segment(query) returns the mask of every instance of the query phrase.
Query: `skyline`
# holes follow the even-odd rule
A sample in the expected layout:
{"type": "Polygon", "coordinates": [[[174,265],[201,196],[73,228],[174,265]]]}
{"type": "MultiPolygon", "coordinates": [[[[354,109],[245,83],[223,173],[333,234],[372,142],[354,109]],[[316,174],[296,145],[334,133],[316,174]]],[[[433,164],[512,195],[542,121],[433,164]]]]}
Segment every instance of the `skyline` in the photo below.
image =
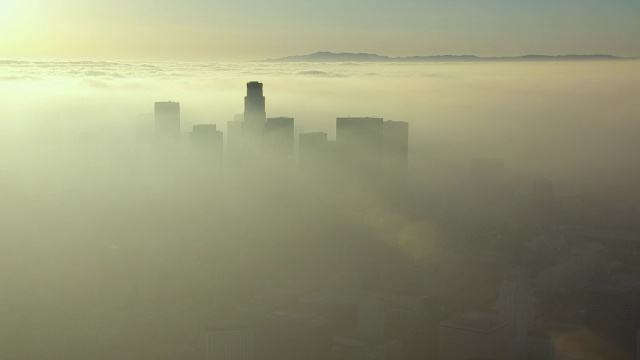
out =
{"type": "Polygon", "coordinates": [[[483,0],[326,0],[318,3],[292,0],[111,0],[0,0],[0,219],[0,360],[521,360],[640,360],[640,41],[640,0],[483,0]]]}
{"type": "MultiPolygon", "coordinates": [[[[71,141],[72,128],[58,127],[67,115],[43,115],[28,143],[11,148],[3,175],[8,226],[2,230],[9,241],[0,244],[10,281],[1,283],[6,292],[8,321],[0,329],[0,343],[10,357],[29,359],[158,359],[211,360],[223,352],[228,360],[299,360],[301,347],[316,360],[348,360],[370,358],[389,360],[466,360],[480,356],[493,359],[548,360],[566,352],[554,343],[589,330],[590,339],[575,340],[584,345],[597,340],[608,346],[569,352],[614,354],[613,359],[633,359],[637,331],[636,303],[625,289],[639,288],[637,196],[599,198],[604,194],[571,194],[580,185],[535,173],[521,174],[506,158],[517,149],[513,146],[495,158],[473,151],[460,164],[440,157],[447,167],[428,171],[449,172],[450,182],[416,182],[420,164],[407,160],[435,155],[433,145],[428,151],[412,146],[408,122],[369,117],[336,117],[334,141],[321,132],[300,132],[297,159],[289,150],[296,147],[294,118],[266,117],[282,95],[276,83],[263,92],[262,82],[248,82],[242,115],[227,123],[240,124],[240,132],[226,134],[239,140],[238,156],[222,158],[224,138],[215,124],[193,125],[189,137],[184,137],[180,102],[154,102],[153,113],[136,116],[135,138],[102,140],[86,132],[71,141]],[[229,332],[229,324],[248,324],[246,333],[229,332]],[[478,349],[477,344],[502,343],[486,352],[478,349]],[[376,346],[353,348],[352,342],[376,346]],[[469,339],[468,330],[481,334],[469,339]]],[[[565,147],[550,152],[571,167],[588,158],[590,168],[598,172],[596,160],[582,148],[577,159],[571,159],[565,147]]],[[[529,131],[521,134],[550,148],[549,138],[539,138],[529,131]]],[[[112,102],[99,110],[115,120],[112,102]]],[[[487,122],[493,142],[502,137],[487,122]]],[[[422,132],[421,138],[432,144],[435,138],[422,132]]],[[[242,96],[227,89],[239,104],[242,96]]],[[[534,164],[522,160],[520,164],[531,170],[534,164]]],[[[452,143],[441,150],[457,152],[452,143]]],[[[334,108],[337,104],[321,101],[322,106],[334,108]]],[[[288,100],[287,115],[296,102],[288,100]]],[[[121,120],[134,124],[131,114],[121,120]]]]}
{"type": "Polygon", "coordinates": [[[178,3],[139,1],[135,3],[120,1],[104,4],[96,0],[65,0],[54,4],[41,0],[20,1],[5,0],[0,7],[0,58],[29,58],[216,61],[256,60],[323,51],[376,53],[392,56],[439,55],[517,56],[533,53],[553,55],[566,54],[608,54],[626,57],[640,56],[640,46],[635,40],[640,32],[640,25],[636,20],[640,13],[640,2],[627,0],[603,2],[593,0],[525,3],[507,3],[501,0],[491,0],[480,4],[470,1],[446,2],[439,0],[424,2],[405,0],[399,3],[382,0],[366,5],[356,1],[339,2],[332,0],[317,4],[279,0],[263,3],[250,0],[210,4],[199,0],[178,3]]]}
{"type": "Polygon", "coordinates": [[[3,143],[17,145],[29,135],[34,119],[34,103],[39,104],[35,112],[52,112],[61,114],[60,128],[70,128],[73,136],[88,132],[100,137],[124,136],[132,114],[151,111],[153,101],[175,100],[184,104],[184,124],[214,122],[224,132],[226,122],[242,109],[243,85],[249,78],[267,82],[272,99],[269,116],[287,115],[298,119],[306,132],[321,131],[334,135],[328,120],[351,115],[374,116],[413,123],[412,142],[425,156],[419,159],[420,178],[426,183],[436,182],[430,169],[471,154],[482,154],[489,157],[507,153],[507,162],[523,171],[532,171],[555,178],[559,184],[578,183],[592,189],[620,189],[632,186],[633,180],[628,171],[635,173],[637,115],[638,61],[597,62],[412,64],[361,64],[354,66],[337,63],[278,63],[216,64],[105,62],[47,62],[20,61],[6,64],[0,73],[0,95],[12,100],[2,104],[3,111],[11,115],[1,124],[3,143]],[[563,152],[564,158],[553,157],[556,152],[563,152]]]}

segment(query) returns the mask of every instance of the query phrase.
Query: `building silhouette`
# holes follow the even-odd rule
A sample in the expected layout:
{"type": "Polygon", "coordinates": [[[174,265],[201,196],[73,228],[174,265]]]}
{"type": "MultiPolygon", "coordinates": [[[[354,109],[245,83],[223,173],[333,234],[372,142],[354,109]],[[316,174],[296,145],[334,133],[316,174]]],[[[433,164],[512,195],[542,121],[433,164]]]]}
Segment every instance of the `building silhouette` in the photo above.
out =
{"type": "Polygon", "coordinates": [[[195,166],[211,170],[220,171],[223,163],[223,154],[224,150],[223,141],[223,136],[222,132],[218,131],[215,124],[199,124],[197,125],[193,125],[193,130],[189,135],[189,140],[191,149],[192,159],[196,162],[195,166]]]}
{"type": "Polygon", "coordinates": [[[355,210],[379,205],[383,199],[385,183],[383,161],[383,119],[367,117],[336,118],[336,155],[338,160],[336,167],[337,174],[336,189],[339,197],[345,206],[352,206],[355,210]]]}
{"type": "Polygon", "coordinates": [[[227,122],[226,150],[227,156],[227,160],[230,164],[228,165],[233,165],[240,161],[242,154],[243,143],[242,132],[242,127],[244,116],[244,114],[236,114],[233,120],[227,122]]]}
{"type": "Polygon", "coordinates": [[[340,158],[350,166],[360,170],[369,171],[380,168],[382,164],[383,148],[383,118],[358,117],[336,118],[336,140],[340,158]]]}
{"type": "Polygon", "coordinates": [[[247,93],[244,99],[243,133],[246,135],[254,138],[258,136],[263,132],[266,121],[265,98],[263,94],[263,84],[259,82],[249,82],[247,85],[247,93]]]}
{"type": "Polygon", "coordinates": [[[154,129],[154,136],[157,144],[162,147],[177,146],[180,140],[180,104],[177,102],[156,102],[154,108],[154,120],[155,124],[154,129]]]}
{"type": "Polygon", "coordinates": [[[275,117],[266,119],[263,137],[263,143],[266,151],[273,155],[273,160],[284,160],[293,161],[294,157],[294,119],[289,117],[275,117]]]}

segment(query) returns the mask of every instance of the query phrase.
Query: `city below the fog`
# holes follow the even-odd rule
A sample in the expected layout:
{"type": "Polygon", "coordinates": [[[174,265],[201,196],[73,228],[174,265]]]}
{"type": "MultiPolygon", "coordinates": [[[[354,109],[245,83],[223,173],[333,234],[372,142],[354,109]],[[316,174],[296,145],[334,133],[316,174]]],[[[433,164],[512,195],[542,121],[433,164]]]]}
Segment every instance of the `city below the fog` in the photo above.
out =
{"type": "Polygon", "coordinates": [[[640,360],[640,0],[372,0],[179,0],[0,0],[0,360],[640,360]]]}
{"type": "MultiPolygon", "coordinates": [[[[186,133],[179,100],[155,102],[152,113],[139,113],[135,122],[135,146],[129,152],[120,141],[100,145],[89,135],[67,142],[55,124],[63,114],[42,114],[33,136],[36,149],[19,169],[33,180],[17,193],[3,182],[3,196],[15,211],[1,214],[8,220],[2,236],[24,239],[5,248],[3,266],[24,276],[24,281],[4,282],[6,305],[0,326],[0,346],[7,359],[346,360],[463,360],[634,359],[640,356],[640,274],[637,204],[630,201],[558,191],[554,179],[532,176],[514,178],[502,157],[470,157],[455,182],[435,185],[427,192],[415,185],[411,158],[423,156],[411,150],[409,122],[372,117],[337,117],[334,140],[327,132],[304,132],[292,117],[267,117],[268,83],[248,82],[243,112],[228,120],[225,134],[213,123],[194,124],[186,133]]],[[[6,179],[15,169],[3,169],[6,179]]]]}

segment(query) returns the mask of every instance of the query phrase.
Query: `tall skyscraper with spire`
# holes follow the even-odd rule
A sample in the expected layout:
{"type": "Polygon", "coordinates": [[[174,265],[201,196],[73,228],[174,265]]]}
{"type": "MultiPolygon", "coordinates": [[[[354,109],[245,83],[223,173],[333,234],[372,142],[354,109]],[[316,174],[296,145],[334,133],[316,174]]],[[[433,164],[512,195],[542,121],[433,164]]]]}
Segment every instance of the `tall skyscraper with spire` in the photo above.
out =
{"type": "Polygon", "coordinates": [[[251,136],[259,136],[263,130],[266,122],[265,99],[263,92],[263,84],[259,82],[249,82],[247,85],[247,94],[244,100],[244,113],[243,134],[251,136]]]}

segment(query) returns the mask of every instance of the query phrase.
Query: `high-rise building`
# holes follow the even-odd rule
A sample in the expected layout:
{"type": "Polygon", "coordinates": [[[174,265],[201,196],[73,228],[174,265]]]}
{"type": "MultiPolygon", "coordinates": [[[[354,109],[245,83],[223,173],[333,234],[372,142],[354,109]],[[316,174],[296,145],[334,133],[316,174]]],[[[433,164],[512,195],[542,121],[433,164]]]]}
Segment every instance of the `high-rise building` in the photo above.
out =
{"type": "Polygon", "coordinates": [[[359,118],[350,117],[348,118],[337,118],[336,123],[336,140],[338,147],[339,157],[351,168],[355,170],[363,170],[370,172],[373,170],[379,170],[382,164],[383,150],[383,118],[377,118],[363,117],[359,118]]]}
{"type": "Polygon", "coordinates": [[[222,132],[218,131],[215,124],[199,124],[193,126],[193,131],[189,134],[192,153],[196,161],[201,163],[208,167],[218,169],[222,166],[223,156],[223,136],[222,132]]]}
{"type": "Polygon", "coordinates": [[[496,315],[474,312],[467,313],[455,316],[444,321],[440,324],[439,347],[439,360],[445,360],[493,359],[507,359],[509,354],[509,345],[508,324],[496,315]]]}
{"type": "Polygon", "coordinates": [[[353,118],[337,118],[336,123],[337,168],[336,175],[337,181],[335,190],[337,197],[345,206],[359,208],[369,208],[384,203],[381,190],[384,185],[383,150],[383,119],[366,117],[360,118],[353,118]]]}
{"type": "Polygon", "coordinates": [[[274,155],[275,158],[285,160],[293,160],[294,154],[294,119],[289,117],[276,117],[267,119],[263,135],[264,139],[263,143],[267,151],[274,155]]]}
{"type": "Polygon", "coordinates": [[[236,163],[240,160],[242,152],[243,143],[242,136],[242,126],[244,118],[244,114],[236,114],[233,120],[227,122],[227,132],[226,130],[227,138],[226,142],[227,146],[227,158],[230,165],[237,165],[236,163]]]}
{"type": "Polygon", "coordinates": [[[244,99],[244,112],[243,133],[250,136],[259,136],[262,132],[264,128],[266,120],[265,99],[263,92],[263,84],[259,82],[249,82],[247,85],[247,93],[244,99]]]}
{"type": "Polygon", "coordinates": [[[156,102],[154,109],[155,133],[155,139],[159,146],[177,146],[180,140],[180,106],[178,102],[170,102],[156,102]]]}

